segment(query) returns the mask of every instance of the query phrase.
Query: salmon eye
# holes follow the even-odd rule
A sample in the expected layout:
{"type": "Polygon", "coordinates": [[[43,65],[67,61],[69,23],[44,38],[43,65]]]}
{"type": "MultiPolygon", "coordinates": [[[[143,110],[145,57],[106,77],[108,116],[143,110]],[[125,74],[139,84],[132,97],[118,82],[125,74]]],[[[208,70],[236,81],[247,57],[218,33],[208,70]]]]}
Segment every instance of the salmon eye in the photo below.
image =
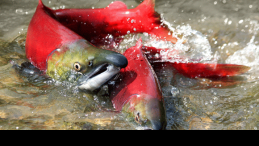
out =
{"type": "Polygon", "coordinates": [[[80,64],[76,62],[75,64],[74,62],[74,68],[76,71],[80,71],[81,69],[81,65],[80,64]]]}

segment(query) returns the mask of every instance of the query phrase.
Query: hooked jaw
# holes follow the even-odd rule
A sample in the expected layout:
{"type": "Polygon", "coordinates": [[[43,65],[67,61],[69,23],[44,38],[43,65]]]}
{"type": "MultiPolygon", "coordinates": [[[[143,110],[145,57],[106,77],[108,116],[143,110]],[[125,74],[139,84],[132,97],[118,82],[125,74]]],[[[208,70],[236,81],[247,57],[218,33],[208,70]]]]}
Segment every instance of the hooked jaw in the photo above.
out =
{"type": "Polygon", "coordinates": [[[57,80],[67,80],[73,82],[77,82],[79,88],[81,89],[88,90],[92,91],[99,88],[104,84],[111,79],[117,74],[118,74],[121,68],[125,68],[128,64],[128,61],[126,57],[119,53],[103,49],[99,49],[89,44],[84,40],[78,40],[72,43],[64,45],[58,49],[57,49],[50,54],[47,60],[47,74],[51,77],[57,80]]]}
{"type": "Polygon", "coordinates": [[[99,88],[101,86],[107,82],[113,77],[120,72],[120,68],[115,66],[112,64],[104,64],[97,67],[91,72],[86,75],[85,75],[78,79],[79,89],[81,89],[91,91],[92,91],[99,88]]]}
{"type": "Polygon", "coordinates": [[[85,74],[78,80],[79,86],[79,88],[85,90],[92,91],[99,88],[106,83],[116,75],[119,73],[121,68],[125,68],[128,64],[128,61],[126,57],[121,54],[114,52],[106,50],[103,50],[99,49],[96,54],[94,58],[95,58],[94,64],[98,64],[96,66],[92,68],[89,72],[85,74]]]}
{"type": "Polygon", "coordinates": [[[114,54],[107,55],[105,58],[107,61],[108,62],[116,66],[117,67],[121,68],[125,68],[128,64],[128,60],[127,59],[124,55],[117,53],[112,53],[114,54]]]}
{"type": "Polygon", "coordinates": [[[158,99],[159,98],[153,98],[149,95],[145,95],[141,94],[143,95],[132,95],[130,99],[124,106],[122,110],[122,112],[126,115],[126,119],[137,129],[142,130],[161,130],[165,129],[166,125],[166,123],[165,110],[163,105],[163,101],[158,99]]]}

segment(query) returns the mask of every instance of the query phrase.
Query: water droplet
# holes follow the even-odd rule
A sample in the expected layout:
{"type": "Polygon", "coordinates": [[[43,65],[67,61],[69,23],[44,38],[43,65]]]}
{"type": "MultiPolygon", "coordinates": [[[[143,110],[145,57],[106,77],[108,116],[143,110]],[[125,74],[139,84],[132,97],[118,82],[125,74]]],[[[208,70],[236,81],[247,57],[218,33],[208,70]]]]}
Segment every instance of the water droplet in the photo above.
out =
{"type": "Polygon", "coordinates": [[[180,93],[178,89],[176,87],[172,87],[171,91],[172,95],[172,96],[176,96],[180,93]]]}
{"type": "Polygon", "coordinates": [[[224,21],[225,25],[226,23],[227,25],[228,19],[227,17],[224,21]]]}
{"type": "Polygon", "coordinates": [[[160,54],[156,53],[154,57],[157,58],[161,57],[160,56],[160,54]]]}
{"type": "Polygon", "coordinates": [[[65,5],[61,5],[60,8],[61,9],[65,9],[65,5]]]}
{"type": "Polygon", "coordinates": [[[18,14],[24,14],[24,13],[23,9],[16,9],[15,13],[16,12],[18,14]]]}

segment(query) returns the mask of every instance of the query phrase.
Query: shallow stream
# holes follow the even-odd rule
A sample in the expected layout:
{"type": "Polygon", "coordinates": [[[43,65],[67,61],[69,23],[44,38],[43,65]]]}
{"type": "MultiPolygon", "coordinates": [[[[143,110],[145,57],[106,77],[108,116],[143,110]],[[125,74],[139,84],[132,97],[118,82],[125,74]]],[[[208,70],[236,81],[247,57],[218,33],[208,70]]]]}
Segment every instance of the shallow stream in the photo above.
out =
{"type": "MultiPolygon", "coordinates": [[[[257,130],[259,127],[259,82],[258,64],[259,66],[259,38],[258,34],[259,26],[259,5],[257,1],[249,0],[156,0],[156,11],[161,14],[167,24],[178,32],[183,32],[189,40],[195,40],[196,43],[189,42],[184,46],[180,44],[173,45],[156,42],[144,41],[144,45],[150,45],[158,47],[169,47],[180,50],[182,56],[187,58],[187,61],[198,59],[203,62],[208,62],[227,63],[245,65],[252,68],[249,72],[237,77],[217,79],[191,79],[179,74],[173,67],[155,68],[156,72],[161,84],[165,101],[167,120],[167,125],[166,129],[253,129],[257,130]]],[[[88,97],[83,93],[75,91],[68,84],[42,79],[40,77],[32,79],[27,78],[16,72],[12,67],[12,63],[20,63],[26,61],[25,48],[26,31],[31,18],[36,8],[38,0],[0,0],[0,129],[135,129],[123,117],[120,113],[115,112],[108,98],[102,95],[96,95],[92,97],[88,97]]],[[[113,1],[111,0],[43,0],[44,4],[54,9],[65,8],[98,8],[105,7],[113,1]]],[[[138,35],[128,35],[117,49],[122,49],[135,45],[138,35]]],[[[135,7],[141,2],[138,0],[122,0],[130,9],[135,7]]]]}

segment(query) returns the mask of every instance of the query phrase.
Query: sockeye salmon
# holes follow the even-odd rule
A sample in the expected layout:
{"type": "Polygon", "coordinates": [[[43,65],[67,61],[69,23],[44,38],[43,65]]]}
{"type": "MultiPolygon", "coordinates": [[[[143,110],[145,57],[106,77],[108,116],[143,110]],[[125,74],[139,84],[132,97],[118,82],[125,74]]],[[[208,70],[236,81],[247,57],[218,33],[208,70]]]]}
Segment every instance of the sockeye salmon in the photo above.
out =
{"type": "Polygon", "coordinates": [[[64,9],[54,10],[52,13],[58,21],[81,36],[95,44],[99,44],[100,40],[110,34],[115,37],[122,36],[131,33],[143,33],[145,32],[158,38],[175,43],[177,42],[177,39],[171,35],[170,30],[166,26],[161,23],[160,15],[156,12],[154,8],[155,4],[155,0],[144,0],[140,5],[133,9],[128,9],[127,6],[123,2],[117,1],[112,2],[111,4],[104,8],[86,9],[64,9]]]}
{"type": "MultiPolygon", "coordinates": [[[[140,5],[133,9],[127,9],[127,6],[123,2],[117,1],[113,2],[105,8],[85,9],[65,9],[53,10],[53,13],[56,19],[65,26],[72,30],[92,43],[96,45],[102,42],[103,38],[110,34],[115,37],[122,36],[131,33],[147,33],[156,37],[157,38],[162,39],[176,43],[177,39],[172,36],[172,32],[166,26],[162,24],[160,15],[156,12],[154,8],[155,4],[155,0],[144,0],[140,5]]],[[[241,65],[229,64],[220,64],[198,63],[171,63],[169,62],[166,64],[171,65],[177,69],[181,73],[188,77],[194,78],[198,77],[203,78],[233,76],[241,74],[247,72],[250,68],[246,66],[241,65]]],[[[155,48],[152,49],[157,49],[156,53],[161,49],[155,48]]]]}
{"type": "MultiPolygon", "coordinates": [[[[162,129],[166,126],[165,114],[160,86],[153,70],[141,50],[141,41],[138,42],[136,46],[127,50],[124,55],[111,51],[97,48],[93,45],[98,45],[99,40],[111,34],[116,37],[131,33],[143,33],[145,32],[158,38],[176,43],[177,39],[172,36],[169,29],[161,24],[159,15],[154,11],[154,0],[146,0],[134,9],[128,9],[124,3],[116,1],[105,8],[95,9],[74,9],[52,10],[46,6],[39,0],[39,4],[29,26],[26,41],[26,55],[33,65],[44,71],[51,77],[58,80],[67,80],[78,83],[79,88],[92,91],[100,87],[111,79],[120,72],[122,81],[111,91],[111,99],[116,110],[124,112],[128,117],[129,121],[133,121],[138,126],[149,129],[162,129]]],[[[185,75],[192,77],[197,76],[201,77],[202,73],[215,76],[226,76],[230,74],[229,69],[223,66],[221,70],[214,71],[209,73],[207,65],[197,64],[191,64],[191,67],[186,64],[180,64],[172,63],[177,70],[185,75]],[[199,72],[194,68],[205,66],[207,70],[203,70],[203,72],[199,72]]],[[[231,73],[235,75],[246,71],[243,66],[239,66],[231,73]]]]}
{"type": "Polygon", "coordinates": [[[111,87],[109,87],[113,89],[110,94],[110,97],[114,105],[115,109],[122,112],[127,115],[127,121],[135,121],[135,125],[145,129],[155,129],[157,130],[165,128],[166,124],[165,112],[161,90],[158,80],[154,71],[144,54],[143,54],[141,49],[142,47],[140,39],[136,45],[137,46],[127,49],[123,55],[126,56],[129,62],[128,66],[120,71],[120,78],[117,83],[111,87]]]}
{"type": "Polygon", "coordinates": [[[26,50],[26,55],[33,65],[40,69],[44,71],[51,77],[58,80],[66,80],[78,83],[79,88],[93,91],[101,86],[117,74],[120,70],[122,68],[126,67],[128,62],[125,56],[121,54],[111,51],[97,48],[84,39],[83,37],[77,34],[73,31],[66,27],[57,20],[52,10],[43,5],[42,1],[40,0],[35,13],[29,25],[27,35],[25,48],[26,50]]]}
{"type": "MultiPolygon", "coordinates": [[[[111,97],[115,108],[120,111],[126,112],[129,118],[132,114],[134,120],[129,121],[145,129],[163,129],[166,125],[165,114],[161,91],[155,74],[140,50],[141,43],[140,41],[135,49],[130,49],[124,53],[127,57],[118,53],[111,51],[96,48],[82,37],[59,22],[53,10],[46,7],[40,0],[35,13],[29,25],[26,42],[26,55],[33,65],[47,73],[51,77],[58,80],[65,80],[78,82],[80,89],[95,90],[115,76],[122,69],[128,65],[128,58],[133,62],[130,64],[140,63],[144,68],[142,69],[138,67],[134,68],[132,65],[130,70],[140,75],[142,79],[138,77],[134,82],[146,84],[151,81],[151,87],[155,89],[153,92],[148,91],[144,88],[134,87],[131,85],[125,87],[130,87],[130,90],[135,91],[138,95],[134,94],[130,95],[128,99],[124,98],[119,99],[115,97],[111,97]],[[140,55],[140,60],[133,60],[130,58],[136,55],[140,55]],[[116,99],[125,101],[124,103],[115,101],[116,99]],[[143,71],[148,76],[144,76],[145,74],[140,74],[138,73],[143,71]]],[[[125,81],[133,79],[130,77],[125,77],[125,81]]],[[[122,90],[125,90],[124,86],[122,90]]]]}

